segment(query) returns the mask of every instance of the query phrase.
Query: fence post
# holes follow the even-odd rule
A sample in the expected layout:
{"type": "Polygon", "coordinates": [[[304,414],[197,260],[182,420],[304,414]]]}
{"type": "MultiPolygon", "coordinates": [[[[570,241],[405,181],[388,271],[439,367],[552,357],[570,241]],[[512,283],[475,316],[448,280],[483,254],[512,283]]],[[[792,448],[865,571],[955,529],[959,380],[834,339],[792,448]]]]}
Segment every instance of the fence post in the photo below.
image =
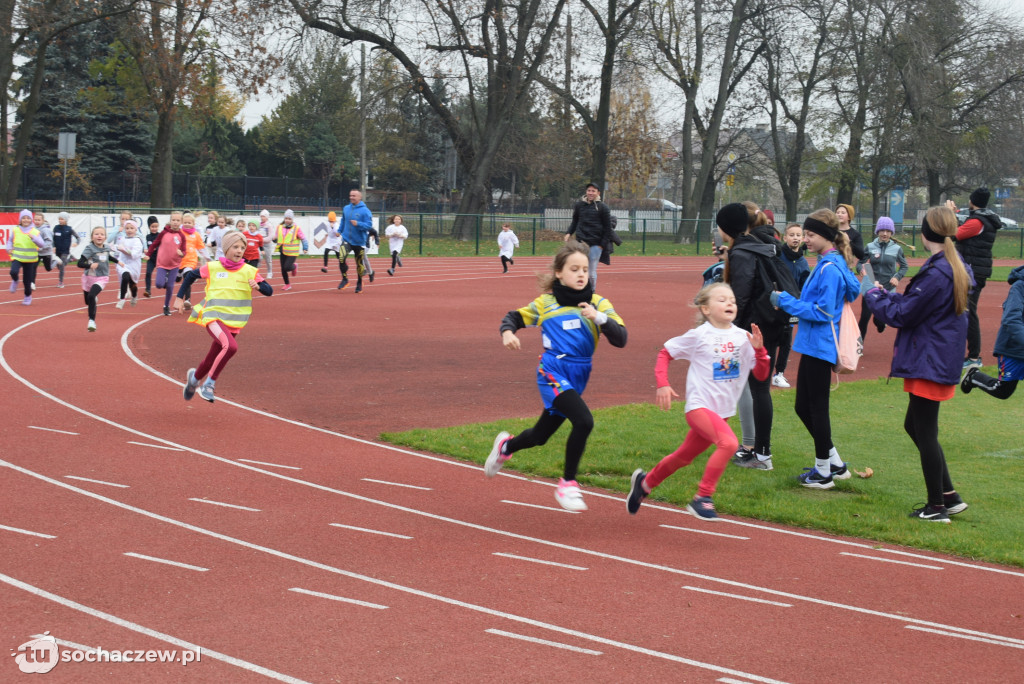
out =
{"type": "Polygon", "coordinates": [[[646,218],[642,220],[642,248],[641,252],[644,256],[646,253],[646,240],[647,222],[646,218]]]}
{"type": "Polygon", "coordinates": [[[423,256],[423,214],[421,213],[417,216],[419,216],[419,245],[418,250],[419,256],[423,256]]]}
{"type": "Polygon", "coordinates": [[[478,213],[476,216],[476,236],[475,255],[479,256],[480,233],[481,231],[481,217],[478,213]]]}
{"type": "Polygon", "coordinates": [[[532,242],[531,255],[536,256],[536,248],[537,226],[537,219],[535,216],[532,220],[532,242]]]}
{"type": "Polygon", "coordinates": [[[698,219],[693,219],[694,223],[694,227],[696,246],[696,253],[699,257],[700,253],[700,237],[701,233],[698,219]]]}

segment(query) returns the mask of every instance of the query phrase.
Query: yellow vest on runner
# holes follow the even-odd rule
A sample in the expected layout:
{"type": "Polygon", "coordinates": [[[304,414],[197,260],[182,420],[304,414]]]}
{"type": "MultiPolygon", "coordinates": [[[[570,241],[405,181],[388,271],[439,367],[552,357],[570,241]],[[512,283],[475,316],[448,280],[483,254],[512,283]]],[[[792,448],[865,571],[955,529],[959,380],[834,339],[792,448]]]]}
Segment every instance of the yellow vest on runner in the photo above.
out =
{"type": "Polygon", "coordinates": [[[32,227],[28,233],[23,233],[19,226],[12,229],[14,232],[13,245],[10,255],[12,259],[24,263],[35,263],[39,261],[39,248],[31,238],[40,236],[38,229],[32,227]]]}
{"type": "Polygon", "coordinates": [[[277,231],[277,242],[283,255],[288,256],[299,256],[301,243],[297,235],[298,227],[293,225],[289,230],[283,224],[279,224],[277,231]]]}
{"type": "Polygon", "coordinates": [[[221,321],[232,328],[241,329],[246,325],[251,314],[252,290],[248,282],[259,272],[256,268],[247,264],[236,271],[229,271],[217,260],[207,263],[208,275],[204,299],[194,306],[188,321],[205,327],[214,321],[221,321]]]}

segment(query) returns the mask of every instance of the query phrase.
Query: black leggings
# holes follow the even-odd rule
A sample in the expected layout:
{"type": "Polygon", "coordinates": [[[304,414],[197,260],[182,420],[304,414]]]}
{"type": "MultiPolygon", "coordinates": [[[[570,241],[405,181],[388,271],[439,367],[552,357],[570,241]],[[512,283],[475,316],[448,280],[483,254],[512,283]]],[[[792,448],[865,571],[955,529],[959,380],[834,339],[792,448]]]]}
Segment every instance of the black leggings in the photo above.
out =
{"type": "Polygon", "coordinates": [[[400,253],[396,250],[391,252],[392,260],[391,266],[392,270],[403,265],[401,264],[400,253]]]}
{"type": "Polygon", "coordinates": [[[84,300],[88,309],[88,316],[90,320],[95,320],[97,311],[97,298],[103,287],[95,283],[88,292],[83,292],[84,300]]]}
{"type": "Polygon", "coordinates": [[[969,294],[968,301],[967,356],[971,358],[981,358],[981,341],[980,324],[977,310],[979,297],[982,290],[985,286],[986,280],[976,278],[976,285],[969,294]]]}
{"type": "Polygon", "coordinates": [[[975,371],[972,375],[972,382],[973,386],[980,389],[993,397],[1004,400],[1010,397],[1014,393],[1018,380],[1002,381],[987,375],[979,371],[975,371]]]}
{"type": "Polygon", "coordinates": [[[297,256],[287,256],[281,253],[280,258],[280,265],[284,281],[286,285],[289,284],[289,276],[295,265],[297,256]]]}
{"type": "MultiPolygon", "coordinates": [[[[858,323],[862,339],[866,339],[867,329],[869,323],[873,315],[866,303],[867,302],[862,302],[861,312],[858,323]]],[[[884,331],[886,326],[875,317],[875,323],[876,329],[880,334],[884,331]]]]}
{"type": "Polygon", "coordinates": [[[353,254],[358,278],[361,280],[366,272],[364,261],[364,256],[365,248],[351,245],[343,242],[340,260],[342,276],[347,278],[348,267],[347,258],[349,254],[353,254]]]}
{"type": "Polygon", "coordinates": [[[501,258],[500,256],[503,269],[503,272],[507,272],[509,263],[512,263],[512,259],[506,256],[502,255],[501,258]]]}
{"type": "Polygon", "coordinates": [[[778,351],[773,374],[784,374],[788,365],[788,361],[791,348],[793,333],[793,329],[792,325],[786,325],[781,332],[779,339],[778,351]]]}
{"type": "Polygon", "coordinates": [[[594,424],[592,414],[581,396],[574,390],[568,390],[560,394],[553,402],[553,408],[559,411],[563,416],[554,415],[545,409],[534,426],[513,437],[507,444],[507,452],[511,454],[517,451],[543,445],[568,417],[572,426],[565,448],[564,480],[571,481],[576,479],[578,467],[594,424]]]}
{"type": "Polygon", "coordinates": [[[943,493],[954,491],[948,471],[943,450],[938,440],[938,417],[940,402],[910,394],[904,425],[905,430],[919,450],[922,469],[928,494],[928,504],[934,506],[944,506],[943,493]]]}
{"type": "Polygon", "coordinates": [[[323,255],[323,266],[325,269],[328,265],[329,255],[333,252],[339,260],[341,257],[341,252],[338,250],[330,248],[325,248],[323,255]]]}
{"type": "Polygon", "coordinates": [[[149,259],[146,263],[145,282],[145,292],[148,293],[152,290],[152,274],[156,267],[156,260],[155,256],[149,259]]]}
{"type": "Polygon", "coordinates": [[[768,377],[764,380],[758,380],[751,372],[748,377],[748,383],[751,394],[753,409],[755,432],[755,453],[769,455],[771,451],[771,437],[773,421],[773,404],[770,393],[771,389],[772,366],[778,353],[780,330],[761,329],[764,336],[764,345],[770,359],[768,377]]]}
{"type": "Polygon", "coordinates": [[[22,277],[24,288],[25,296],[32,296],[32,285],[35,281],[38,266],[38,262],[30,263],[26,263],[15,260],[12,260],[11,265],[10,274],[13,281],[17,283],[19,276],[19,272],[22,272],[22,277]]]}
{"type": "Polygon", "coordinates": [[[803,353],[800,360],[796,384],[795,411],[814,441],[816,460],[828,460],[830,450],[833,446],[829,410],[830,388],[833,363],[803,353]]]}
{"type": "Polygon", "coordinates": [[[120,299],[124,300],[129,289],[131,292],[132,298],[136,298],[138,293],[138,288],[130,273],[124,272],[121,277],[120,286],[120,299]]]}

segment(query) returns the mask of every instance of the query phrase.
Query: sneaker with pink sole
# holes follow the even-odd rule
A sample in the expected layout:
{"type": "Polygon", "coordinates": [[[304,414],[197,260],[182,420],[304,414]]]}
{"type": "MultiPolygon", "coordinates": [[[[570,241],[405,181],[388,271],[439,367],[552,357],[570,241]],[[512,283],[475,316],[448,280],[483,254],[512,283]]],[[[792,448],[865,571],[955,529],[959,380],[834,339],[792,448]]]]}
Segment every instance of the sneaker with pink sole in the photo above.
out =
{"type": "Polygon", "coordinates": [[[493,477],[500,471],[504,464],[511,456],[505,452],[505,444],[513,437],[507,432],[503,431],[498,433],[493,443],[492,450],[486,460],[484,468],[486,477],[493,477]]]}
{"type": "Polygon", "coordinates": [[[582,494],[578,484],[575,480],[569,481],[560,478],[558,486],[555,492],[555,499],[563,509],[573,512],[580,512],[588,510],[587,506],[583,500],[582,494]]]}

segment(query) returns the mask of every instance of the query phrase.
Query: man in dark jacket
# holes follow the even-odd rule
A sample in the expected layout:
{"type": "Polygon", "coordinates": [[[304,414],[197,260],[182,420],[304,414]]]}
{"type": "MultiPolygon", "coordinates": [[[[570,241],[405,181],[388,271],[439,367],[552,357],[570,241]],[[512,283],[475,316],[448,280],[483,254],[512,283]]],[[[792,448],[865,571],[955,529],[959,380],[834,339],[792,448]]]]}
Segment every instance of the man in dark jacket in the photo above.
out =
{"type": "MultiPolygon", "coordinates": [[[[1001,221],[997,214],[986,208],[991,195],[987,188],[982,187],[973,191],[969,198],[969,217],[958,229],[956,236],[957,248],[966,264],[971,266],[976,284],[968,297],[968,314],[967,355],[963,364],[963,370],[982,367],[980,326],[977,311],[980,294],[992,272],[992,250],[996,236],[996,232],[1001,226],[1001,221]]],[[[946,206],[956,213],[957,209],[953,200],[947,200],[946,206]]]]}
{"type": "Polygon", "coordinates": [[[586,186],[584,198],[577,202],[574,207],[571,222],[565,236],[567,242],[574,234],[576,239],[589,246],[589,276],[592,287],[596,288],[596,275],[597,265],[602,253],[602,245],[611,241],[611,215],[607,205],[600,201],[600,189],[595,183],[590,183],[586,186]]]}

